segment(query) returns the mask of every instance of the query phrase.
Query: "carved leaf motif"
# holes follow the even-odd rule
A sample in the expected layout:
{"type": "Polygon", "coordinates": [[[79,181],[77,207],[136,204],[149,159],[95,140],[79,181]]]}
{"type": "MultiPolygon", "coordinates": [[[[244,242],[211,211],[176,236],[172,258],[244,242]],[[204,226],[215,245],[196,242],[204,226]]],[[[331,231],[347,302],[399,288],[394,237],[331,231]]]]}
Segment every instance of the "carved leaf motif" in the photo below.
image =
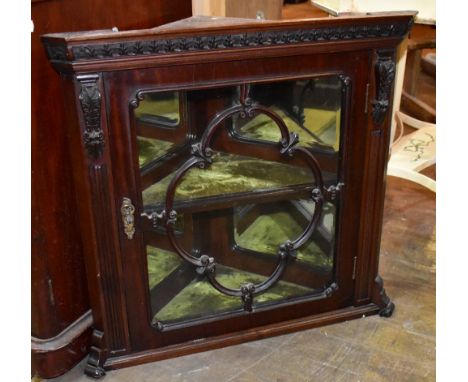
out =
{"type": "Polygon", "coordinates": [[[101,96],[96,82],[87,82],[81,84],[81,91],[79,97],[85,125],[85,130],[83,134],[83,138],[85,146],[88,152],[92,157],[97,158],[102,154],[104,143],[104,135],[101,126],[101,96]]]}
{"type": "MultiPolygon", "coordinates": [[[[156,54],[166,54],[172,52],[182,52],[206,50],[214,50],[230,48],[242,48],[266,45],[272,45],[295,44],[313,41],[325,41],[348,40],[381,37],[403,37],[412,25],[412,21],[408,23],[395,23],[380,25],[362,25],[358,26],[352,25],[330,28],[305,29],[285,31],[251,32],[233,35],[224,35],[189,37],[180,37],[166,40],[162,39],[147,41],[130,41],[122,43],[99,44],[76,46],[72,48],[75,60],[83,60],[95,58],[109,58],[117,56],[126,56],[156,54]]],[[[67,60],[66,55],[60,54],[60,60],[67,60]]]]}
{"type": "Polygon", "coordinates": [[[373,108],[372,113],[373,119],[376,124],[379,124],[383,122],[389,106],[389,101],[395,76],[395,63],[392,57],[386,56],[383,57],[379,56],[376,65],[377,87],[377,99],[373,101],[373,108]]]}
{"type": "Polygon", "coordinates": [[[50,45],[52,46],[47,46],[46,49],[48,55],[51,60],[67,60],[67,50],[65,46],[57,45],[50,45]]]}

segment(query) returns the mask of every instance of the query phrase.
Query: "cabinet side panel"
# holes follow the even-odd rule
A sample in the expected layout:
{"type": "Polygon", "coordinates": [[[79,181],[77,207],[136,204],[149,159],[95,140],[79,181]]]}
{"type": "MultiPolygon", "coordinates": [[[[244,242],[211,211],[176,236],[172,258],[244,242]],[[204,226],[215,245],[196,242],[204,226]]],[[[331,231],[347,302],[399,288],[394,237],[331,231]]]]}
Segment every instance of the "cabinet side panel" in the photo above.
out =
{"type": "Polygon", "coordinates": [[[394,72],[394,49],[386,49],[374,52],[372,71],[370,80],[368,107],[369,111],[368,120],[368,128],[366,132],[366,156],[363,185],[364,189],[361,202],[362,220],[359,237],[359,253],[362,260],[358,264],[357,271],[356,294],[355,302],[359,305],[367,303],[371,300],[374,302],[379,303],[375,298],[376,279],[378,272],[378,262],[380,247],[380,240],[382,229],[382,224],[386,177],[386,164],[388,159],[393,88],[394,72]],[[388,63],[388,68],[382,70],[381,64],[383,60],[388,63]]]}
{"type": "Polygon", "coordinates": [[[87,292],[80,234],[76,217],[76,205],[72,175],[70,171],[71,164],[65,131],[63,99],[60,78],[47,61],[44,50],[39,41],[39,35],[46,31],[45,21],[36,4],[32,4],[32,14],[35,25],[35,30],[31,37],[32,49],[31,123],[32,211],[32,251],[31,255],[32,275],[31,302],[32,306],[31,329],[33,336],[42,339],[54,337],[89,309],[88,291],[87,292]]]}

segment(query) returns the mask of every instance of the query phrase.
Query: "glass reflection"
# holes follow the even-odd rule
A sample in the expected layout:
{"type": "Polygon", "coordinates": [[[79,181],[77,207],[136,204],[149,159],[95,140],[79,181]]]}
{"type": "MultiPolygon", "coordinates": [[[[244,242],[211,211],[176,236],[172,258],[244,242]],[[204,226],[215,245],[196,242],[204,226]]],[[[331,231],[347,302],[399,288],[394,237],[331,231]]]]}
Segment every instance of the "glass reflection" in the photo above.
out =
{"type": "MultiPolygon", "coordinates": [[[[317,146],[337,151],[339,147],[339,137],[341,114],[341,81],[336,75],[326,77],[320,77],[308,80],[290,81],[279,84],[263,84],[251,86],[251,96],[253,100],[267,106],[281,117],[290,131],[298,134],[301,144],[312,147],[317,146]]],[[[236,134],[244,138],[265,141],[278,142],[281,138],[278,129],[271,118],[262,114],[258,114],[251,118],[236,118],[233,129],[236,134]]]]}
{"type": "Polygon", "coordinates": [[[140,102],[135,112],[136,118],[141,122],[170,128],[174,128],[178,126],[180,121],[179,102],[179,96],[178,92],[162,92],[160,93],[148,93],[143,95],[143,99],[140,102]]]}
{"type": "Polygon", "coordinates": [[[135,121],[137,130],[138,158],[139,165],[141,169],[147,168],[176,147],[183,143],[185,139],[182,135],[185,126],[181,126],[181,113],[180,96],[178,92],[164,92],[162,93],[148,93],[143,95],[143,97],[135,111],[135,121]]]}

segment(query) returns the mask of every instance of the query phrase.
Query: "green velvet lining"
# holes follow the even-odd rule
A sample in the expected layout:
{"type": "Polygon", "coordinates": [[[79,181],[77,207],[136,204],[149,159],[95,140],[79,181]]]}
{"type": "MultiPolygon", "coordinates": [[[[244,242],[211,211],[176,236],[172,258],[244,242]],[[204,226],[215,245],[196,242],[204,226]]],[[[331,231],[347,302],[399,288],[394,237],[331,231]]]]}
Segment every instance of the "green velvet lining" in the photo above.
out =
{"type": "MultiPolygon", "coordinates": [[[[217,313],[236,310],[242,308],[240,297],[235,297],[227,296],[214,289],[208,281],[204,279],[195,279],[155,315],[158,320],[165,322],[170,321],[176,321],[200,317],[217,313]]],[[[286,282],[281,281],[266,292],[255,297],[255,303],[257,306],[261,304],[309,294],[314,290],[286,282]]],[[[231,288],[238,288],[243,284],[248,282],[259,283],[265,279],[265,277],[247,272],[244,272],[227,267],[219,265],[217,267],[217,279],[221,284],[231,288]]]]}
{"type": "MultiPolygon", "coordinates": [[[[295,239],[304,231],[305,227],[302,227],[287,211],[260,215],[240,236],[235,230],[235,242],[241,247],[259,252],[276,256],[278,252],[279,246],[287,240],[295,239]]],[[[315,242],[310,240],[298,250],[296,261],[315,266],[331,269],[333,265],[333,258],[327,255],[319,248],[315,242]]]]}
{"type": "Polygon", "coordinates": [[[139,164],[140,168],[154,160],[166,154],[174,145],[172,142],[142,137],[138,136],[137,139],[139,150],[139,164]]]}
{"type": "MultiPolygon", "coordinates": [[[[165,306],[156,315],[157,319],[164,322],[171,322],[195,318],[233,310],[241,309],[241,303],[239,298],[227,296],[215,290],[204,278],[198,278],[194,269],[194,280],[182,290],[165,306]]],[[[275,256],[279,245],[285,241],[296,237],[304,230],[288,212],[275,212],[275,213],[260,215],[240,236],[235,231],[235,240],[239,246],[275,256]]],[[[181,264],[182,260],[174,253],[160,249],[148,246],[148,265],[150,288],[158,284],[181,264]]],[[[256,297],[254,302],[257,306],[262,304],[310,294],[315,290],[288,282],[280,281],[268,291],[256,297]]],[[[259,283],[265,280],[265,276],[255,274],[217,264],[217,279],[223,285],[229,288],[238,288],[244,283],[248,282],[259,283]]],[[[310,241],[298,251],[297,261],[331,270],[333,265],[333,258],[325,255],[313,241],[310,241]]]]}
{"type": "MultiPolygon", "coordinates": [[[[305,119],[304,126],[321,139],[322,143],[330,146],[337,150],[339,146],[339,134],[340,110],[329,110],[310,108],[305,108],[304,113],[305,119]]],[[[260,140],[277,142],[282,138],[279,129],[274,121],[265,114],[259,114],[245,125],[240,128],[240,132],[243,136],[260,140]]],[[[290,132],[298,133],[300,145],[312,145],[318,143],[317,139],[302,128],[282,110],[276,107],[270,108],[277,113],[284,121],[290,132]]]]}
{"type": "Polygon", "coordinates": [[[182,264],[183,260],[178,256],[175,253],[151,246],[147,246],[147,259],[149,282],[149,288],[151,289],[162,281],[178,267],[182,264]]]}
{"type": "MultiPolygon", "coordinates": [[[[313,177],[308,169],[275,162],[248,157],[223,153],[216,153],[213,157],[213,163],[205,169],[193,168],[188,171],[176,189],[175,200],[187,200],[211,196],[278,188],[290,185],[307,184],[313,182],[313,177]]],[[[160,203],[164,201],[168,184],[171,180],[173,175],[171,174],[143,191],[143,201],[145,205],[160,203]]]]}

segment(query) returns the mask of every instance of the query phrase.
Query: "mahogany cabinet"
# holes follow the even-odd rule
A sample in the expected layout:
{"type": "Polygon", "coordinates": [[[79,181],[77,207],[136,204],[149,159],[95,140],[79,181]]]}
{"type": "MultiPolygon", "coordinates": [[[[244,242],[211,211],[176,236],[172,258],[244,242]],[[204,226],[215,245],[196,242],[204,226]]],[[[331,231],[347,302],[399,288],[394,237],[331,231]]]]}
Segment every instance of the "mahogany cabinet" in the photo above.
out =
{"type": "Polygon", "coordinates": [[[106,370],[151,361],[374,314],[390,316],[394,308],[377,273],[389,139],[391,104],[395,71],[395,47],[408,33],[415,14],[406,12],[335,18],[288,21],[223,20],[198,17],[147,30],[50,34],[42,37],[51,64],[62,77],[67,116],[64,121],[78,198],[78,215],[83,241],[89,294],[94,318],[93,342],[86,370],[87,375],[100,378],[106,370]]]}

